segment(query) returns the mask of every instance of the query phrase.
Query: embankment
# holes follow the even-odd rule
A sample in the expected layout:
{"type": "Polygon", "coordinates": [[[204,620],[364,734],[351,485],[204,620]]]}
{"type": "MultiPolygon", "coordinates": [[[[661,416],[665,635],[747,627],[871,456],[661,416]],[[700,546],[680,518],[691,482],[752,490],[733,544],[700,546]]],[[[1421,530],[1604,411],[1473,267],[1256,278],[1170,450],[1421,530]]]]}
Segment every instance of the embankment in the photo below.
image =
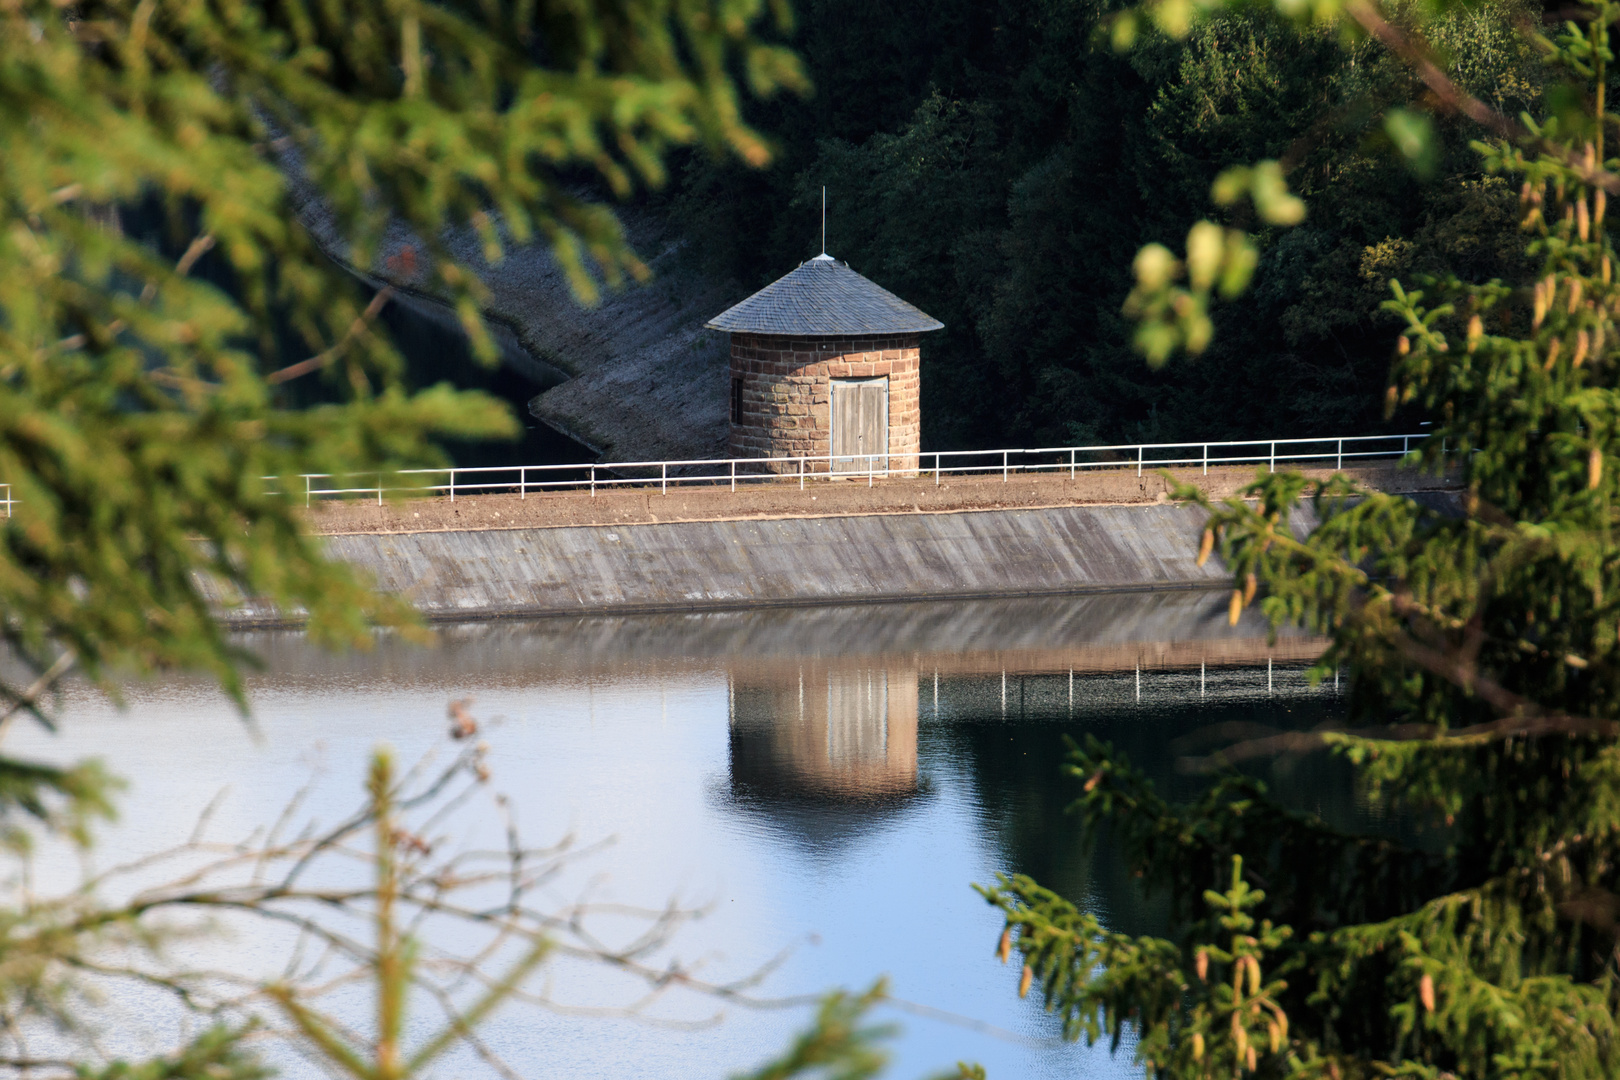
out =
{"type": "MultiPolygon", "coordinates": [[[[362,568],[382,591],[407,598],[431,621],[756,608],[1225,587],[1230,578],[1218,559],[1194,563],[1204,511],[1166,501],[1168,478],[1121,469],[1068,478],[1054,475],[955,478],[941,484],[924,477],[877,482],[766,483],[741,487],[608,488],[595,497],[581,491],[421,499],[379,504],[363,501],[317,503],[308,520],[334,557],[362,568]]],[[[1453,502],[1455,481],[1402,470],[1363,469],[1356,476],[1363,485],[1441,505],[1453,502]]],[[[232,604],[215,592],[225,622],[240,627],[289,625],[301,620],[261,602],[232,604]]],[[[1209,475],[1187,470],[1216,499],[1236,493],[1255,474],[1247,469],[1212,469],[1209,475]]],[[[1301,534],[1315,526],[1314,511],[1303,505],[1293,520],[1301,534]]]]}
{"type": "MultiPolygon", "coordinates": [[[[1221,587],[1229,578],[1216,559],[1199,568],[1194,559],[1204,514],[1194,506],[1152,504],[845,516],[336,535],[325,538],[333,556],[367,570],[381,590],[406,597],[433,621],[572,614],[700,610],[910,600],[1221,587]]],[[[239,626],[297,621],[263,605],[250,603],[233,608],[226,619],[239,626]]]]}

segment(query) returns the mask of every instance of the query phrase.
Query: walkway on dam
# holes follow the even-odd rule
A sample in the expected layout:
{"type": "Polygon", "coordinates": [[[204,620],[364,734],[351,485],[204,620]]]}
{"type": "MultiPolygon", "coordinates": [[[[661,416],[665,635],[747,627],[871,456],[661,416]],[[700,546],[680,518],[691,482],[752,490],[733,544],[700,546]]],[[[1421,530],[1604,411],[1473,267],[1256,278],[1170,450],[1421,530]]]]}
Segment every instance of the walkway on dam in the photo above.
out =
{"type": "MultiPolygon", "coordinates": [[[[1171,485],[1159,471],[1148,470],[1139,475],[1134,467],[1083,471],[1072,479],[1065,473],[1011,473],[1005,481],[998,475],[891,477],[814,478],[801,489],[798,478],[762,482],[754,478],[732,490],[727,486],[670,485],[666,494],[657,487],[600,487],[594,494],[580,489],[536,493],[420,498],[378,504],[370,499],[318,501],[308,513],[312,530],[325,535],[374,534],[735,521],[1123,505],[1165,503],[1171,485]]],[[[1457,486],[1448,478],[1387,466],[1339,470],[1369,487],[1394,492],[1449,490],[1457,486]]],[[[1196,484],[1215,498],[1229,497],[1256,478],[1254,466],[1170,469],[1176,480],[1196,484]]],[[[1305,475],[1325,479],[1336,471],[1331,469],[1302,469],[1305,475]]]]}

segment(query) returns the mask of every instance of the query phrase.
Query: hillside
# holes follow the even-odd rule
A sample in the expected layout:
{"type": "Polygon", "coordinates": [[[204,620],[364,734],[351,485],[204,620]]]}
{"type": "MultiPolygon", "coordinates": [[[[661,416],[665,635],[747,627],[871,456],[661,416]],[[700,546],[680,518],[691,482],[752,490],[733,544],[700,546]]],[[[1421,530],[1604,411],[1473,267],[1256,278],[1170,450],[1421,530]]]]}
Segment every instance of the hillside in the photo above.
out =
{"type": "MultiPolygon", "coordinates": [[[[492,294],[487,309],[504,363],[541,391],[527,403],[531,416],[609,460],[675,459],[718,456],[724,453],[726,434],[725,337],[703,329],[702,324],[742,296],[741,288],[703,270],[698,259],[683,258],[685,242],[657,213],[625,207],[619,212],[631,242],[654,273],[648,283],[604,291],[601,303],[585,309],[570,292],[564,275],[545,244],[510,245],[501,260],[492,264],[483,259],[482,244],[470,230],[447,233],[445,240],[452,252],[480,275],[492,294]]],[[[462,336],[453,311],[429,292],[415,259],[399,257],[420,243],[402,228],[389,234],[373,267],[363,270],[353,266],[313,198],[300,209],[331,256],[369,284],[394,286],[397,303],[441,335],[462,336]]]]}

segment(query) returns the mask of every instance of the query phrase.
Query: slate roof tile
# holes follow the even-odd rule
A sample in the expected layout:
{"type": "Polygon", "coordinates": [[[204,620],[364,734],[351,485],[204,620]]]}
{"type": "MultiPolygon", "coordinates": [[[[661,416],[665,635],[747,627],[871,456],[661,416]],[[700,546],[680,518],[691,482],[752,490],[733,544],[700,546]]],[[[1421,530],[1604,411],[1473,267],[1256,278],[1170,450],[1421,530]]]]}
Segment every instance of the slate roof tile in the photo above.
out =
{"type": "Polygon", "coordinates": [[[833,336],[914,333],[943,329],[942,323],[825,254],[812,259],[704,324],[709,328],[723,331],[802,336],[833,336]]]}

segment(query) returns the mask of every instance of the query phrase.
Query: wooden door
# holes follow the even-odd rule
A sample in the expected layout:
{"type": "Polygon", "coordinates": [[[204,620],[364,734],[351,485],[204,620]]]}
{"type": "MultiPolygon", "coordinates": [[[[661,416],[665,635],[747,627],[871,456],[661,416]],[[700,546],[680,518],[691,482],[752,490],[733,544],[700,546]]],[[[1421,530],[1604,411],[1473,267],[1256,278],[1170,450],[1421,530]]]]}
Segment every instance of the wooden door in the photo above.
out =
{"type": "Polygon", "coordinates": [[[884,377],[864,380],[834,380],[831,384],[831,438],[832,472],[865,472],[869,469],[883,470],[887,468],[888,438],[888,379],[884,377]]]}

